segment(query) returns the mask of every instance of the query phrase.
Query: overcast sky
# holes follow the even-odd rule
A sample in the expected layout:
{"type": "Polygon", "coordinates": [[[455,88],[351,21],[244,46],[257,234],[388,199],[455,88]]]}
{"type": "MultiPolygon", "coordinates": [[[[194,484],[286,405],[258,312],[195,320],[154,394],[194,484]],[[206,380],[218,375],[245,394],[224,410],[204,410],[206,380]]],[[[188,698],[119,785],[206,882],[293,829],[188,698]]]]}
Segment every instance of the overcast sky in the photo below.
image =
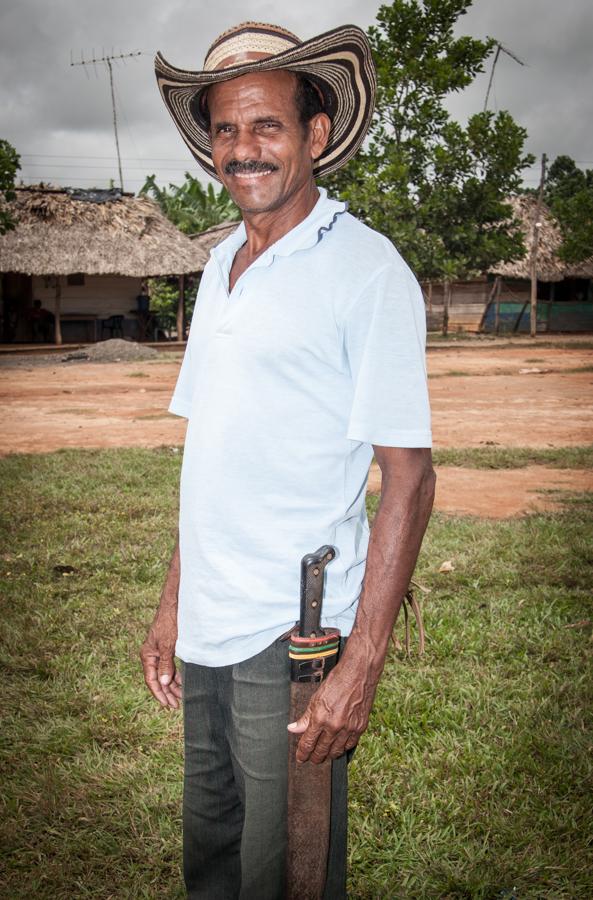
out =
{"type": "MultiPolygon", "coordinates": [[[[110,177],[118,181],[108,74],[104,65],[71,67],[70,62],[110,53],[141,51],[144,55],[115,64],[114,71],[125,190],[138,190],[147,174],[155,173],[160,184],[182,182],[184,170],[201,173],[178,134],[160,98],[154,77],[153,58],[157,49],[175,66],[200,69],[209,43],[224,29],[247,19],[282,24],[305,39],[346,22],[365,28],[374,21],[379,4],[374,0],[303,0],[288,4],[260,0],[197,2],[178,0],[3,0],[0,10],[0,137],[8,139],[21,155],[24,183],[42,181],[81,187],[108,186],[110,177]]],[[[475,0],[468,14],[460,19],[458,32],[481,37],[491,34],[527,64],[522,67],[503,54],[497,66],[489,109],[507,109],[528,131],[527,149],[537,156],[567,154],[593,169],[593,0],[475,0]]],[[[489,72],[449,103],[453,116],[461,121],[483,106],[489,72]]],[[[527,183],[537,184],[539,163],[525,175],[527,183]]]]}

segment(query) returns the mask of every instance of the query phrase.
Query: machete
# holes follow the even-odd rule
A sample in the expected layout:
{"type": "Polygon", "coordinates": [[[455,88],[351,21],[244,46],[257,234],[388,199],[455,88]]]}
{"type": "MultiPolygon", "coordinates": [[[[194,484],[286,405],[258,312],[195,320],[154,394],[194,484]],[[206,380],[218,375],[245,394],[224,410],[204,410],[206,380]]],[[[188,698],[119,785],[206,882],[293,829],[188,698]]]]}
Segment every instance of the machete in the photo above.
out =
{"type": "MultiPolygon", "coordinates": [[[[320,764],[310,762],[296,763],[296,750],[301,735],[289,734],[288,783],[288,835],[286,895],[289,900],[322,900],[326,880],[330,827],[331,791],[331,758],[320,764]]],[[[324,545],[315,552],[307,555],[301,560],[300,609],[300,621],[290,635],[289,654],[291,665],[290,721],[294,722],[303,715],[320,682],[325,678],[337,661],[340,644],[340,632],[336,629],[325,629],[320,626],[325,566],[334,559],[336,552],[332,546],[324,545]]]]}

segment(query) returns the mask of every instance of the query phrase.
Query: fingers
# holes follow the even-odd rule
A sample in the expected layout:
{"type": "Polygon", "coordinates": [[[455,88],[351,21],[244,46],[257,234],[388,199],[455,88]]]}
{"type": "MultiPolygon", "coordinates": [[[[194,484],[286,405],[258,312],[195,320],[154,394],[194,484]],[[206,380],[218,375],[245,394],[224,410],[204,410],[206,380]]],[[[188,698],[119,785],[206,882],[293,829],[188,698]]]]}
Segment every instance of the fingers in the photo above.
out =
{"type": "Polygon", "coordinates": [[[163,686],[161,683],[161,686],[166,697],[168,706],[174,709],[179,709],[180,705],[181,693],[177,693],[177,688],[173,689],[173,682],[171,685],[163,686]]]}
{"type": "Polygon", "coordinates": [[[336,759],[348,750],[353,748],[358,742],[361,733],[354,730],[343,723],[336,722],[330,711],[323,705],[317,704],[313,703],[297,721],[288,725],[288,729],[292,734],[301,735],[296,751],[296,759],[299,764],[308,761],[319,764],[329,758],[336,759]]]}
{"type": "Polygon", "coordinates": [[[179,700],[181,697],[181,691],[175,679],[175,666],[172,652],[160,654],[158,665],[158,681],[167,701],[167,705],[175,709],[179,709],[179,700]]]}
{"type": "Polygon", "coordinates": [[[289,724],[287,727],[290,732],[296,734],[300,734],[305,732],[309,724],[310,718],[310,714],[308,710],[307,710],[300,719],[295,722],[289,724]]]}
{"type": "Polygon", "coordinates": [[[360,736],[344,730],[335,734],[331,732],[319,730],[314,741],[312,736],[311,742],[306,741],[304,745],[302,737],[297,750],[297,762],[309,761],[315,764],[320,764],[329,759],[336,759],[341,756],[348,750],[353,748],[358,742],[360,736]]]}
{"type": "Polygon", "coordinates": [[[181,682],[177,680],[177,677],[175,677],[168,687],[169,692],[179,700],[183,699],[182,698],[182,687],[181,682]]]}
{"type": "Polygon", "coordinates": [[[163,707],[178,709],[182,695],[181,686],[181,677],[176,671],[172,655],[163,656],[157,651],[143,644],[140,654],[143,668],[145,682],[149,690],[155,698],[163,707]]]}
{"type": "Polygon", "coordinates": [[[145,682],[149,690],[162,706],[167,707],[169,706],[167,695],[160,682],[158,676],[158,656],[153,656],[143,655],[142,660],[145,682]]]}

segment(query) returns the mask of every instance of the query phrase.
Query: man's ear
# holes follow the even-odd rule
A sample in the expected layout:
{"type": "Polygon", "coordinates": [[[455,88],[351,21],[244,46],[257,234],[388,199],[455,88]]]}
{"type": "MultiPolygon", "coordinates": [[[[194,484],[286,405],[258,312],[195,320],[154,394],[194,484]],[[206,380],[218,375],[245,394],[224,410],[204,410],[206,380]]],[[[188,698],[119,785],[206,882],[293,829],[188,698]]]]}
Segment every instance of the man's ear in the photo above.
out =
{"type": "Polygon", "coordinates": [[[309,135],[311,156],[314,161],[321,155],[327,144],[331,127],[331,121],[326,113],[318,113],[309,121],[309,135]]]}

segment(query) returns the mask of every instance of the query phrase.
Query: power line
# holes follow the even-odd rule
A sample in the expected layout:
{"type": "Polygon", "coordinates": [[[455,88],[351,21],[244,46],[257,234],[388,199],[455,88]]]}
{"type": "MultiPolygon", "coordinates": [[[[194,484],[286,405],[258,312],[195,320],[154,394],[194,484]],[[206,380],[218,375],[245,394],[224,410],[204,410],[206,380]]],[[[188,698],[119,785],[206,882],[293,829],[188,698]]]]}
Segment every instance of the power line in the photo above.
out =
{"type": "MultiPolygon", "coordinates": [[[[85,164],[61,163],[26,163],[26,169],[35,168],[53,169],[58,168],[75,169],[110,170],[113,166],[85,164]]],[[[184,167],[180,166],[158,166],[160,171],[183,171],[184,167]]],[[[127,170],[144,170],[152,167],[149,165],[139,165],[135,166],[127,166],[127,170]]]]}
{"type": "MultiPolygon", "coordinates": [[[[74,155],[58,154],[33,154],[20,153],[21,157],[49,158],[64,159],[90,159],[113,160],[118,158],[115,156],[94,156],[83,154],[74,155]]],[[[123,161],[128,161],[132,159],[144,161],[185,162],[191,163],[193,159],[169,158],[139,157],[121,157],[123,161]]]]}

